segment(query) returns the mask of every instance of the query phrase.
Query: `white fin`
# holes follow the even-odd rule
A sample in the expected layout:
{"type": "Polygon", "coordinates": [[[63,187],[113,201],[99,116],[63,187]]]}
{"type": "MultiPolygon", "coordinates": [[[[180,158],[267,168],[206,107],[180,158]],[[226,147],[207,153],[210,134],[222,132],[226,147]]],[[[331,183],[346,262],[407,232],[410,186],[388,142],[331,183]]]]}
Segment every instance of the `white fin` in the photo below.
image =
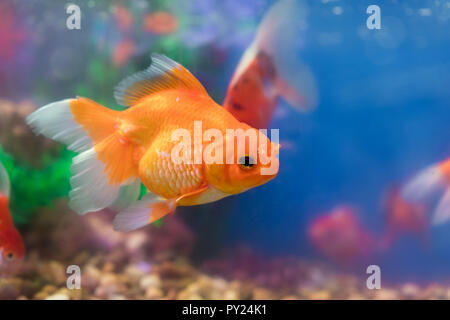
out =
{"type": "Polygon", "coordinates": [[[307,21],[308,9],[306,3],[301,0],[279,0],[269,10],[265,16],[258,30],[254,44],[248,49],[254,51],[253,55],[258,52],[262,52],[269,55],[272,59],[275,67],[277,78],[274,85],[281,96],[294,107],[300,111],[307,111],[316,107],[318,103],[318,92],[315,79],[309,67],[303,63],[300,57],[307,26],[307,21]]]}
{"type": "Polygon", "coordinates": [[[70,103],[73,99],[64,100],[52,103],[40,108],[28,116],[26,120],[28,124],[36,134],[42,134],[47,137],[62,143],[68,145],[68,149],[77,152],[84,151],[92,147],[92,142],[87,134],[79,124],[74,121],[70,107],[70,103]]]}
{"type": "Polygon", "coordinates": [[[447,189],[447,190],[441,199],[433,215],[432,220],[432,224],[437,225],[447,222],[450,218],[450,189],[447,189]]]}
{"type": "Polygon", "coordinates": [[[115,201],[119,193],[120,185],[110,185],[107,177],[105,173],[105,165],[98,159],[94,147],[78,155],[73,159],[73,163],[71,169],[73,175],[70,181],[72,189],[69,195],[70,199],[69,206],[79,214],[83,214],[100,210],[109,206],[115,201]]]}
{"type": "Polygon", "coordinates": [[[446,186],[446,181],[439,168],[439,165],[436,165],[429,167],[422,171],[409,182],[405,186],[402,191],[402,196],[407,200],[413,202],[421,202],[427,200],[431,196],[437,192],[444,189],[446,186]]]}
{"type": "Polygon", "coordinates": [[[10,195],[10,182],[8,174],[2,163],[0,161],[0,194],[2,194],[7,197],[11,196],[10,195]]]}
{"type": "Polygon", "coordinates": [[[152,218],[156,220],[168,213],[175,210],[175,206],[171,200],[166,200],[161,198],[154,194],[150,193],[145,195],[142,199],[136,202],[125,210],[117,214],[113,222],[114,230],[126,232],[138,229],[152,222],[152,218]],[[168,209],[163,212],[156,213],[153,207],[156,204],[165,204],[168,209]],[[156,214],[158,216],[152,216],[156,214]]]}
{"type": "Polygon", "coordinates": [[[129,106],[133,105],[139,100],[158,91],[173,89],[178,89],[195,90],[207,95],[206,91],[199,81],[186,69],[178,63],[163,55],[157,54],[151,54],[151,64],[147,69],[126,78],[119,83],[115,89],[114,95],[118,104],[125,106],[129,106]]]}
{"type": "Polygon", "coordinates": [[[119,191],[118,197],[110,207],[113,210],[119,212],[124,210],[137,201],[139,197],[141,189],[141,183],[140,179],[136,179],[135,181],[128,185],[122,186],[119,191]]]}

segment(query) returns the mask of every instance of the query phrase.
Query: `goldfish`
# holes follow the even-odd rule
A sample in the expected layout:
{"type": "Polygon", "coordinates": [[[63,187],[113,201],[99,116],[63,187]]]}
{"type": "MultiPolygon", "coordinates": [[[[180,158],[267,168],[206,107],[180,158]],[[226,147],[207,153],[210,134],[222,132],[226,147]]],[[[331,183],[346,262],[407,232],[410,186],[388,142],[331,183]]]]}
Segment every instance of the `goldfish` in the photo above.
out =
{"type": "Polygon", "coordinates": [[[9,207],[10,185],[8,174],[2,164],[0,162],[0,273],[10,273],[18,268],[25,255],[25,247],[21,236],[17,229],[14,226],[9,207]]]}
{"type": "Polygon", "coordinates": [[[172,13],[161,11],[150,13],[144,17],[143,27],[144,31],[155,34],[160,35],[165,35],[170,34],[174,32],[178,29],[178,20],[172,13]]]}
{"type": "Polygon", "coordinates": [[[314,77],[308,66],[301,61],[295,45],[301,36],[302,24],[306,20],[307,8],[303,2],[295,0],[281,0],[272,6],[261,22],[254,40],[244,53],[233,75],[229,84],[223,106],[238,119],[256,128],[267,128],[272,118],[275,109],[281,97],[298,110],[305,111],[313,109],[318,104],[318,95],[314,77]]]}
{"type": "Polygon", "coordinates": [[[348,266],[353,263],[367,259],[373,254],[375,246],[374,238],[369,231],[362,226],[359,220],[357,210],[350,206],[342,205],[336,207],[330,212],[315,218],[309,226],[308,231],[308,237],[314,248],[327,258],[342,265],[348,266]]]}
{"type": "Polygon", "coordinates": [[[402,196],[408,201],[412,203],[429,203],[436,197],[440,197],[438,204],[434,209],[431,218],[431,225],[439,225],[447,222],[450,218],[450,158],[446,160],[428,167],[419,172],[419,173],[406,183],[402,190],[402,196]]]}
{"type": "Polygon", "coordinates": [[[161,218],[169,213],[173,213],[178,206],[192,206],[216,201],[228,196],[237,194],[266,183],[276,177],[279,167],[278,152],[279,146],[258,130],[239,121],[231,114],[212,100],[203,86],[187,69],[164,55],[152,54],[150,67],[122,80],[115,89],[114,94],[118,104],[129,108],[122,111],[115,111],[86,98],[80,97],[51,103],[37,110],[27,117],[27,122],[33,131],[68,145],[69,149],[79,153],[73,160],[69,206],[80,215],[110,207],[118,212],[113,222],[115,230],[128,231],[140,228],[161,218]],[[244,138],[226,133],[230,130],[247,133],[244,138]],[[149,192],[139,200],[141,182],[149,192]]]}
{"type": "Polygon", "coordinates": [[[424,243],[427,243],[428,235],[428,229],[429,225],[427,213],[427,206],[424,204],[410,202],[403,197],[399,188],[393,187],[388,192],[388,193],[385,205],[386,213],[386,225],[387,225],[385,234],[381,242],[381,248],[386,249],[391,246],[395,238],[402,233],[414,233],[418,235],[423,239],[424,243]]]}

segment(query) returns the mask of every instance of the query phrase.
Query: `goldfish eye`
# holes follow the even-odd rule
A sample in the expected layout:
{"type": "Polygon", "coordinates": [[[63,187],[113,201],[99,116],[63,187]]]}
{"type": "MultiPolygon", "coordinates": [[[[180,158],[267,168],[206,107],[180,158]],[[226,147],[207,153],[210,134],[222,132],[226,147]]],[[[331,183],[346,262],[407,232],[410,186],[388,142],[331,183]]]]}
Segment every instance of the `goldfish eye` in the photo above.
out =
{"type": "Polygon", "coordinates": [[[241,167],[242,168],[247,170],[252,168],[255,164],[256,163],[252,157],[248,155],[245,155],[239,159],[239,163],[241,167]]]}
{"type": "Polygon", "coordinates": [[[11,252],[9,252],[5,254],[6,259],[11,260],[14,258],[14,254],[11,252]]]}

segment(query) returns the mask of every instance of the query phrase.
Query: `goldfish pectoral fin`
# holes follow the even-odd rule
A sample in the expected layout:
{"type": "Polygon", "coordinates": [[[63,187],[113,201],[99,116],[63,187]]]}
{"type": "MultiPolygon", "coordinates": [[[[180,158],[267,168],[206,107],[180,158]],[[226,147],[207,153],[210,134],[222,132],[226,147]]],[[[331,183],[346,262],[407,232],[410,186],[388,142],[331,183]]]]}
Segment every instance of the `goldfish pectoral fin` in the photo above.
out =
{"type": "Polygon", "coordinates": [[[277,94],[281,96],[285,100],[292,106],[299,109],[299,111],[307,111],[312,108],[311,103],[306,102],[307,97],[303,96],[301,92],[293,86],[287,82],[283,77],[277,77],[274,84],[277,94]]]}
{"type": "Polygon", "coordinates": [[[201,204],[201,196],[206,194],[211,189],[207,186],[204,186],[195,191],[184,194],[176,199],[176,203],[182,205],[192,205],[201,204]]]}
{"type": "Polygon", "coordinates": [[[145,70],[128,77],[121,81],[115,88],[114,95],[118,104],[125,106],[131,106],[144,97],[159,91],[173,89],[187,89],[206,94],[206,91],[199,81],[186,69],[178,63],[163,55],[157,54],[151,54],[151,65],[145,70]]]}
{"type": "Polygon", "coordinates": [[[434,225],[438,225],[449,221],[450,219],[450,187],[445,193],[441,199],[433,215],[432,220],[432,224],[434,225]]]}
{"type": "Polygon", "coordinates": [[[114,202],[109,208],[115,211],[119,212],[124,210],[130,206],[138,200],[140,194],[141,188],[141,183],[140,179],[135,179],[131,184],[120,186],[119,194],[114,202]]]}
{"type": "Polygon", "coordinates": [[[147,194],[147,195],[123,211],[117,214],[113,223],[115,231],[121,231],[126,232],[138,229],[148,224],[152,223],[165,216],[165,215],[174,211],[176,207],[174,200],[168,200],[162,199],[153,194],[147,194]]]}
{"type": "Polygon", "coordinates": [[[446,187],[446,183],[445,178],[438,165],[434,165],[423,170],[418,174],[410,181],[406,184],[402,190],[402,196],[407,200],[413,202],[420,202],[425,200],[436,192],[446,187]]]}

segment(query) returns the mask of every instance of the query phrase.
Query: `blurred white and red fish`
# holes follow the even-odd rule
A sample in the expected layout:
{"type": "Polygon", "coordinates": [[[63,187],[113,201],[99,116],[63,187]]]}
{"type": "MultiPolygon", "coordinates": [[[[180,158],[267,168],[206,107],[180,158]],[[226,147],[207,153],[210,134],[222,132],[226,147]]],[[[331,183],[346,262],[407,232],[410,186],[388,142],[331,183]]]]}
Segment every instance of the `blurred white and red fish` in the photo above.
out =
{"type": "Polygon", "coordinates": [[[177,30],[179,25],[178,20],[176,16],[169,12],[161,11],[149,13],[144,17],[143,26],[144,31],[157,35],[167,35],[172,33],[177,30]]]}
{"type": "Polygon", "coordinates": [[[431,225],[437,225],[442,224],[450,220],[450,157],[449,159],[429,167],[420,172],[406,184],[402,191],[402,196],[411,203],[425,203],[430,204],[435,197],[440,196],[440,199],[431,216],[431,225]],[[440,194],[444,194],[441,197],[440,194]]]}
{"type": "Polygon", "coordinates": [[[20,264],[24,257],[25,253],[25,247],[21,235],[14,226],[9,207],[10,187],[10,182],[6,170],[0,162],[0,274],[9,274],[15,271],[19,268],[20,264]]]}
{"type": "Polygon", "coordinates": [[[382,237],[380,245],[383,250],[389,249],[392,245],[395,239],[401,234],[410,233],[418,235],[422,239],[424,244],[428,244],[428,239],[429,223],[427,215],[427,206],[424,204],[410,202],[403,197],[399,188],[394,187],[389,190],[385,203],[386,217],[386,229],[384,236],[382,237]]]}
{"type": "Polygon", "coordinates": [[[307,8],[303,1],[293,0],[280,0],[270,8],[259,27],[254,41],[247,49],[241,59],[228,87],[226,96],[223,106],[238,119],[256,128],[267,128],[272,118],[275,109],[281,97],[298,110],[306,111],[313,109],[318,104],[318,95],[314,77],[311,71],[301,60],[299,55],[301,42],[307,14],[307,8]]]}
{"type": "Polygon", "coordinates": [[[371,257],[374,252],[375,246],[375,240],[373,236],[360,222],[357,209],[347,205],[341,205],[336,207],[330,212],[324,214],[314,219],[308,229],[308,237],[314,248],[322,255],[334,262],[346,266],[350,266],[355,263],[362,262],[371,257]]]}

